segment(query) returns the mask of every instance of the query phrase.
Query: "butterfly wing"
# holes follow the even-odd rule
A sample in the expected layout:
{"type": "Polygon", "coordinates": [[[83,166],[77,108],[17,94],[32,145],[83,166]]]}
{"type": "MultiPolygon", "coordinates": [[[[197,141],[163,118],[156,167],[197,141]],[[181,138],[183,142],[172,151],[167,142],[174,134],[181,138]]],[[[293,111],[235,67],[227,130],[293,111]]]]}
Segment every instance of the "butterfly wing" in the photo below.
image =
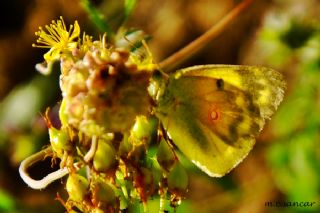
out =
{"type": "Polygon", "coordinates": [[[271,116],[281,101],[283,96],[285,85],[280,74],[273,70],[265,68],[248,66],[216,65],[204,65],[202,66],[196,66],[180,70],[170,77],[166,87],[163,93],[158,99],[155,111],[172,141],[184,154],[188,158],[208,175],[218,177],[222,176],[228,172],[246,157],[249,152],[252,148],[255,142],[255,138],[263,127],[265,120],[271,116]]]}

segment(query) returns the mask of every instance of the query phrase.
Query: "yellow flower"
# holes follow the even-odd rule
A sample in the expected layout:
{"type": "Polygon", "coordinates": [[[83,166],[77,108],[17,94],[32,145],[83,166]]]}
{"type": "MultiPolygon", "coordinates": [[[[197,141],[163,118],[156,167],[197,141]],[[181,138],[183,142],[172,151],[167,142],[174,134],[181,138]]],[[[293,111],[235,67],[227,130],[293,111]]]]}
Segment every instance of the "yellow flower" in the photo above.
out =
{"type": "Polygon", "coordinates": [[[77,21],[75,21],[74,25],[70,25],[69,31],[68,32],[62,17],[60,17],[60,20],[52,21],[52,24],[45,26],[46,32],[43,28],[39,27],[39,31],[34,34],[40,38],[36,39],[38,44],[33,44],[32,47],[47,48],[51,49],[44,55],[44,59],[45,59],[47,63],[59,58],[62,52],[68,50],[70,51],[77,47],[77,41],[73,41],[80,36],[80,29],[79,25],[77,21]]]}
{"type": "Polygon", "coordinates": [[[88,51],[89,50],[91,46],[93,46],[92,36],[86,35],[84,31],[82,38],[82,42],[79,42],[79,47],[80,51],[84,53],[88,51]]]}

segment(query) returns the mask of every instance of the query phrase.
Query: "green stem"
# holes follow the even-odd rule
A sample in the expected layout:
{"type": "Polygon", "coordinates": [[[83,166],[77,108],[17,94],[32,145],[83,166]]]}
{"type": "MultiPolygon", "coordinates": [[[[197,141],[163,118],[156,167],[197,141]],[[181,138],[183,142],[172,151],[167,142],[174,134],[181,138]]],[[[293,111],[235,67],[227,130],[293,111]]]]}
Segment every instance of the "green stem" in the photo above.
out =
{"type": "Polygon", "coordinates": [[[143,209],[144,213],[148,213],[149,212],[147,204],[148,203],[144,201],[143,204],[143,209]]]}
{"type": "Polygon", "coordinates": [[[166,179],[165,175],[164,177],[160,182],[159,190],[160,198],[160,204],[159,213],[164,213],[165,211],[166,196],[167,194],[166,179]]]}
{"type": "Polygon", "coordinates": [[[128,191],[127,190],[126,186],[121,186],[121,189],[125,198],[128,199],[129,199],[128,191]]]}

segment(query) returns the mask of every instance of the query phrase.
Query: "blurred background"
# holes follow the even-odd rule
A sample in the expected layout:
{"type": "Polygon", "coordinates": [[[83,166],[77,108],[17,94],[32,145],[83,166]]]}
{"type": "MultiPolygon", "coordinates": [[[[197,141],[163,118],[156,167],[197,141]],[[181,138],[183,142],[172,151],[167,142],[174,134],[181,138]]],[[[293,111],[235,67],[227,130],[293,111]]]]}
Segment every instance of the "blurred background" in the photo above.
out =
{"type": "MultiPolygon", "coordinates": [[[[238,16],[232,24],[226,27],[223,33],[210,43],[199,53],[186,62],[182,67],[199,64],[237,64],[260,65],[274,68],[284,74],[287,84],[287,88],[284,101],[271,121],[267,124],[256,145],[247,158],[229,174],[219,179],[209,177],[190,164],[187,160],[183,160],[185,166],[188,170],[190,179],[190,189],[186,199],[176,212],[199,212],[203,213],[220,212],[320,212],[320,46],[320,0],[256,0],[245,12],[238,16]],[[312,207],[274,207],[266,206],[266,202],[296,202],[314,202],[312,207]]],[[[35,70],[35,64],[43,61],[43,54],[47,50],[30,47],[36,40],[34,33],[37,29],[62,16],[68,25],[78,20],[81,28],[88,34],[92,34],[97,38],[103,28],[96,25],[84,0],[32,0],[26,1],[6,0],[1,2],[0,49],[0,212],[65,212],[63,206],[55,200],[56,192],[64,193],[63,184],[58,181],[42,191],[32,190],[22,181],[18,173],[19,163],[29,155],[38,151],[48,143],[47,129],[41,115],[48,106],[58,111],[56,104],[61,98],[58,81],[59,73],[54,73],[49,76],[43,76],[35,70]]],[[[149,42],[151,51],[158,63],[203,33],[232,9],[241,1],[229,0],[222,1],[216,0],[161,0],[137,0],[136,7],[127,21],[126,26],[144,30],[152,38],[149,42]]],[[[116,27],[121,19],[118,14],[123,13],[123,1],[95,0],[90,3],[99,11],[112,27],[116,27]]],[[[30,174],[41,177],[51,170],[49,161],[44,164],[31,169],[30,174]]],[[[149,205],[158,205],[158,200],[152,200],[149,205]]]]}

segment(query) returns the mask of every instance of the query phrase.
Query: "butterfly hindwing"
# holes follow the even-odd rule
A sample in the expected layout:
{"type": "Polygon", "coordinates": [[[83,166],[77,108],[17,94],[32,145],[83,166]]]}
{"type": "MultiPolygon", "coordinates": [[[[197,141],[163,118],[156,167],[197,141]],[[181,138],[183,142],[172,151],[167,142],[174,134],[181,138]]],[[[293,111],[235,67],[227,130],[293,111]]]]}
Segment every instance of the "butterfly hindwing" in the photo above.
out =
{"type": "Polygon", "coordinates": [[[197,66],[180,70],[170,78],[163,94],[158,100],[158,104],[155,111],[172,141],[184,154],[188,158],[200,168],[211,176],[222,176],[228,172],[238,164],[249,152],[252,148],[255,142],[255,138],[263,126],[266,118],[269,118],[276,108],[282,98],[284,85],[280,75],[272,70],[268,69],[269,75],[275,78],[270,80],[270,76],[265,75],[265,68],[242,66],[204,65],[206,66],[197,66]],[[273,81],[271,85],[269,81],[273,81]]]}

